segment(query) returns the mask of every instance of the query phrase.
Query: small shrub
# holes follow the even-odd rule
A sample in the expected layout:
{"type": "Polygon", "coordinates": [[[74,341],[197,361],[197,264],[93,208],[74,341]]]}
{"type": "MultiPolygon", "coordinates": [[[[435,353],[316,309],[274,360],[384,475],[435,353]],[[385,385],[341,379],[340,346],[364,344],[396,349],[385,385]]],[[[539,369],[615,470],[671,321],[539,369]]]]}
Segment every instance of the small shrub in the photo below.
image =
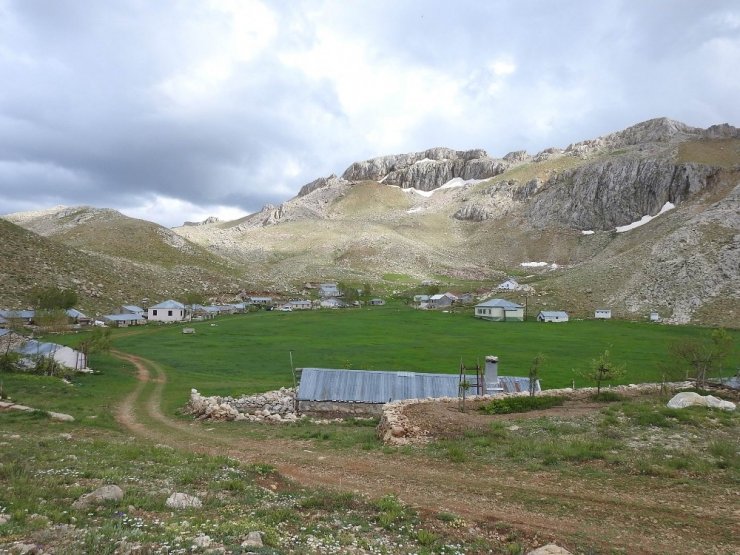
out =
{"type": "Polygon", "coordinates": [[[565,402],[563,398],[552,396],[537,396],[533,397],[518,396],[514,397],[505,397],[500,399],[496,399],[478,409],[487,414],[504,414],[517,413],[550,408],[561,405],[565,402]]]}
{"type": "Polygon", "coordinates": [[[420,545],[425,546],[432,546],[438,541],[439,537],[436,533],[423,529],[419,529],[416,533],[416,538],[420,545]]]}
{"type": "Polygon", "coordinates": [[[590,398],[591,400],[599,402],[617,402],[623,400],[623,396],[615,392],[611,391],[601,391],[600,393],[592,395],[590,398]]]}
{"type": "Polygon", "coordinates": [[[446,512],[441,512],[436,515],[437,519],[443,522],[452,523],[450,522],[455,522],[458,518],[457,514],[446,512]]]}
{"type": "Polygon", "coordinates": [[[463,448],[457,445],[452,445],[447,448],[446,453],[447,458],[452,462],[460,463],[464,462],[468,460],[467,454],[463,448]]]}

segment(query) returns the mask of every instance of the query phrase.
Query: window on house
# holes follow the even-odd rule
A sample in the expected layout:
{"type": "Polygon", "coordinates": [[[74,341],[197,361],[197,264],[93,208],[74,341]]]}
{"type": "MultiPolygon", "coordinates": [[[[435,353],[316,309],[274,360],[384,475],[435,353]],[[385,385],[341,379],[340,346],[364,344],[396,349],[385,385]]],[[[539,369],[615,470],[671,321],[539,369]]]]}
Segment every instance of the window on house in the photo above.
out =
{"type": "Polygon", "coordinates": [[[166,315],[171,316],[173,315],[173,311],[172,310],[168,310],[168,314],[166,315]]]}
{"type": "Polygon", "coordinates": [[[152,312],[153,317],[154,316],[157,316],[157,311],[155,308],[152,312]]]}

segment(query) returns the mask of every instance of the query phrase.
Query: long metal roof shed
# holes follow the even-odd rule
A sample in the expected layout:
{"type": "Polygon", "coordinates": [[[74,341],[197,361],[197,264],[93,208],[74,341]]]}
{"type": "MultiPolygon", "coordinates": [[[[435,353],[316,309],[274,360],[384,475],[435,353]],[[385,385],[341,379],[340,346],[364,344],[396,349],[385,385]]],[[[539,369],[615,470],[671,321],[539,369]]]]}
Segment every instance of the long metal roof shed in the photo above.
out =
{"type": "MultiPolygon", "coordinates": [[[[459,386],[459,374],[437,374],[394,371],[356,370],[308,368],[303,368],[297,394],[298,401],[329,401],[375,403],[385,403],[391,401],[406,399],[434,397],[457,397],[459,386]]],[[[473,381],[475,376],[469,376],[468,380],[473,381]]]]}

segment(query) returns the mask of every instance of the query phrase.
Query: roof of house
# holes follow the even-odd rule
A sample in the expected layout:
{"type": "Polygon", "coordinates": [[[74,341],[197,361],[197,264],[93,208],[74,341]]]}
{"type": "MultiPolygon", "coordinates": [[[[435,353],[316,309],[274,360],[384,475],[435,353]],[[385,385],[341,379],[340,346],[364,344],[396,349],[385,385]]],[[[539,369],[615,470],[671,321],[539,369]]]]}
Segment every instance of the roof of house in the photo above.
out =
{"type": "Polygon", "coordinates": [[[173,300],[167,300],[163,302],[153,306],[149,307],[149,309],[185,309],[184,304],[173,300]]]}
{"type": "Polygon", "coordinates": [[[67,317],[68,316],[72,318],[88,318],[85,314],[78,310],[73,308],[71,308],[66,310],[67,317]]]}
{"type": "Polygon", "coordinates": [[[63,346],[58,344],[42,342],[35,340],[28,340],[16,349],[16,352],[25,355],[47,355],[52,354],[59,349],[63,348],[63,346]]]}
{"type": "Polygon", "coordinates": [[[123,305],[122,308],[133,312],[144,312],[144,309],[138,306],[134,305],[123,305]]]}
{"type": "Polygon", "coordinates": [[[427,295],[415,295],[414,298],[414,300],[418,301],[429,300],[430,297],[427,295]]]}
{"type": "Polygon", "coordinates": [[[7,319],[8,318],[13,318],[32,319],[35,315],[35,310],[0,310],[0,315],[7,319]]]}
{"type": "Polygon", "coordinates": [[[146,320],[142,315],[136,314],[129,314],[125,313],[123,314],[115,314],[107,315],[103,316],[104,319],[112,321],[142,321],[146,320]]]}
{"type": "Polygon", "coordinates": [[[553,318],[567,318],[568,314],[564,311],[540,311],[539,315],[541,315],[546,318],[550,317],[553,318]]]}
{"type": "Polygon", "coordinates": [[[7,334],[12,333],[11,330],[7,329],[0,329],[0,337],[1,337],[7,334]]]}
{"type": "Polygon", "coordinates": [[[388,371],[303,368],[297,395],[298,400],[315,401],[331,401],[383,403],[393,400],[416,398],[458,396],[459,378],[458,374],[440,374],[388,371]]]}
{"type": "Polygon", "coordinates": [[[497,299],[491,299],[482,303],[477,304],[476,307],[496,308],[513,309],[523,308],[523,306],[503,299],[495,298],[497,299]]]}
{"type": "Polygon", "coordinates": [[[305,304],[312,304],[310,300],[290,300],[288,304],[296,305],[305,304]]]}
{"type": "Polygon", "coordinates": [[[4,324],[8,322],[7,321],[5,317],[1,315],[0,316],[0,324],[4,324]]]}
{"type": "Polygon", "coordinates": [[[266,301],[271,301],[272,299],[272,297],[267,297],[254,296],[250,297],[250,300],[255,301],[255,300],[266,301]]]}

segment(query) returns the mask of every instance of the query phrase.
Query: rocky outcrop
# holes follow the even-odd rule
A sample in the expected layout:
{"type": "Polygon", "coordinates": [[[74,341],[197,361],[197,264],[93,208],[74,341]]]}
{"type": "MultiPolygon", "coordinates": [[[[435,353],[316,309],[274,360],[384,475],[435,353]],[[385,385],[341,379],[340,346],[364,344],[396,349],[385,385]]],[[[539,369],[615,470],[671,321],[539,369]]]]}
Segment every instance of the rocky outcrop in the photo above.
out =
{"type": "Polygon", "coordinates": [[[200,226],[218,223],[220,222],[219,217],[211,216],[200,222],[190,222],[188,221],[184,222],[183,226],[200,226]]]}
{"type": "Polygon", "coordinates": [[[737,408],[734,403],[720,399],[711,395],[701,395],[695,392],[680,392],[668,401],[667,408],[680,409],[695,406],[702,406],[710,408],[715,408],[728,411],[733,411],[737,408]]]}
{"type": "Polygon", "coordinates": [[[339,178],[334,174],[329,175],[331,176],[319,178],[303,186],[300,190],[297,196],[299,197],[303,197],[316,190],[322,188],[347,184],[348,183],[344,178],[339,178]]]}
{"type": "Polygon", "coordinates": [[[122,489],[116,485],[107,485],[99,488],[92,492],[85,494],[72,504],[73,508],[77,509],[81,509],[110,502],[118,502],[123,499],[124,493],[122,489]]]}
{"type": "Polygon", "coordinates": [[[478,204],[466,204],[459,209],[454,213],[453,217],[459,220],[467,221],[480,222],[488,219],[492,216],[491,212],[484,207],[478,204]]]}
{"type": "Polygon", "coordinates": [[[169,496],[165,503],[166,507],[174,509],[202,508],[202,502],[198,497],[180,492],[175,492],[169,496]]]}
{"type": "Polygon", "coordinates": [[[345,171],[342,177],[346,180],[353,181],[372,180],[405,188],[414,188],[425,191],[431,191],[458,177],[465,180],[490,178],[503,172],[512,163],[489,157],[484,150],[457,151],[445,148],[434,148],[421,152],[381,157],[354,163],[345,171]]]}
{"type": "Polygon", "coordinates": [[[631,156],[623,156],[594,162],[556,175],[543,184],[542,192],[535,197],[527,210],[529,219],[534,227],[561,226],[584,230],[608,230],[637,221],[644,215],[656,215],[667,201],[677,205],[692,195],[704,189],[718,169],[694,163],[675,164],[668,160],[648,159],[631,156]]]}

